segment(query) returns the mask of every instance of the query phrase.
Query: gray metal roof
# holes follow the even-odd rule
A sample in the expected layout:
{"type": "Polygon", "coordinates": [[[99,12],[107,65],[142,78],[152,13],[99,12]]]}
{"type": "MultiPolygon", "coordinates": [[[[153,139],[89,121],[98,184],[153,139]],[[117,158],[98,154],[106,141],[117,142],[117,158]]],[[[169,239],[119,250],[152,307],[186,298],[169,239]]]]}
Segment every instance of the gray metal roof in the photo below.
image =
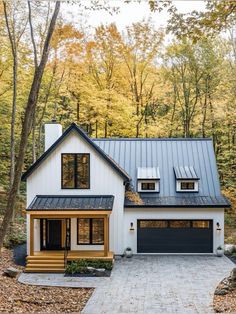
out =
{"type": "Polygon", "coordinates": [[[182,139],[178,138],[168,139],[158,139],[154,138],[148,139],[109,139],[92,139],[95,143],[118,163],[132,178],[132,183],[135,191],[137,184],[137,167],[159,167],[160,177],[160,192],[156,195],[159,197],[180,197],[180,193],[176,192],[176,180],[174,171],[174,167],[179,167],[184,165],[189,167],[194,167],[196,173],[199,178],[199,192],[181,192],[181,197],[201,196],[214,198],[215,197],[221,196],[220,186],[219,181],[215,157],[211,139],[202,139],[198,138],[192,139],[182,139]]]}
{"type": "Polygon", "coordinates": [[[186,179],[191,179],[198,180],[199,178],[193,166],[175,166],[174,168],[175,176],[177,180],[186,179]]]}
{"type": "Polygon", "coordinates": [[[159,167],[138,167],[137,170],[137,179],[160,179],[160,176],[159,167]]]}
{"type": "Polygon", "coordinates": [[[189,207],[187,208],[192,207],[192,208],[197,207],[207,208],[212,207],[214,208],[219,207],[230,207],[230,205],[226,198],[223,196],[212,197],[208,196],[182,196],[162,197],[157,196],[153,197],[141,197],[143,204],[138,204],[138,205],[131,201],[127,199],[125,199],[125,207],[171,207],[169,208],[178,207],[182,207],[180,208],[189,207]]]}
{"type": "Polygon", "coordinates": [[[37,195],[27,209],[28,210],[109,210],[109,211],[113,209],[114,196],[110,195],[94,196],[70,196],[48,195],[37,195]]]}

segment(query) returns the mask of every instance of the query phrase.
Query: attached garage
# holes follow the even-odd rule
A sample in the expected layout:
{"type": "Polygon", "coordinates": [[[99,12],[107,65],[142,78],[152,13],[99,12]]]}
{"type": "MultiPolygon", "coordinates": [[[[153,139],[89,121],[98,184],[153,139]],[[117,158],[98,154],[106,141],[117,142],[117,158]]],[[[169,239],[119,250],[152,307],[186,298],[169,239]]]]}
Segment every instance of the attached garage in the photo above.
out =
{"type": "Polygon", "coordinates": [[[212,220],[138,220],[137,241],[137,252],[140,253],[213,253],[213,224],[212,220]]]}

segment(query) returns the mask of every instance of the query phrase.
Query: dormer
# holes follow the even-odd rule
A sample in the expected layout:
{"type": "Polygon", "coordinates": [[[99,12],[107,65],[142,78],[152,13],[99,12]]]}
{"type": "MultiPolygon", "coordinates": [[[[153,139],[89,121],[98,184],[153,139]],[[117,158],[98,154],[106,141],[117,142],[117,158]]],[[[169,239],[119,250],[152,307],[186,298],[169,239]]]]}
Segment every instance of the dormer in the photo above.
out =
{"type": "Polygon", "coordinates": [[[176,192],[198,192],[199,190],[199,178],[193,166],[176,166],[175,165],[174,170],[176,181],[176,192]]]}
{"type": "Polygon", "coordinates": [[[156,192],[156,193],[160,191],[160,176],[159,167],[138,167],[137,170],[137,186],[138,192],[156,192]]]}

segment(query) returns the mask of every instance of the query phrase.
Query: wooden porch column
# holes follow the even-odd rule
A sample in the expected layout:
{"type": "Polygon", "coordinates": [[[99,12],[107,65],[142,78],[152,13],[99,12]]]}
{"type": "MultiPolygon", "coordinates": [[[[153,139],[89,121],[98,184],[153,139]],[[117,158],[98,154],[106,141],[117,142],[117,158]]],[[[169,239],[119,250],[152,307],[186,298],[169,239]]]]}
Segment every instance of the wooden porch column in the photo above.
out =
{"type": "Polygon", "coordinates": [[[30,256],[34,255],[34,217],[33,219],[32,215],[30,215],[30,256]]]}
{"type": "Polygon", "coordinates": [[[107,215],[104,219],[104,256],[108,256],[109,246],[109,219],[107,215]]]}

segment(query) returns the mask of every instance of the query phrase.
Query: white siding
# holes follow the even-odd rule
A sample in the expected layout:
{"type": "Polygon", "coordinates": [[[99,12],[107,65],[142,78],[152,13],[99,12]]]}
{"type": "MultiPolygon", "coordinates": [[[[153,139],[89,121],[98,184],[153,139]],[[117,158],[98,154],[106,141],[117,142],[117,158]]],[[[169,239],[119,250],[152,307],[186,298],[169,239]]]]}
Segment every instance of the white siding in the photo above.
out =
{"type": "MultiPolygon", "coordinates": [[[[27,207],[30,204],[36,195],[114,195],[114,201],[113,210],[110,219],[110,250],[114,251],[117,254],[122,253],[124,245],[123,244],[123,209],[125,188],[123,184],[123,180],[111,166],[86,142],[73,131],[56,149],[27,179],[27,207]],[[61,153],[90,153],[90,189],[86,190],[70,189],[61,189],[61,153]]],[[[35,228],[35,238],[39,241],[35,228]]]]}
{"type": "Polygon", "coordinates": [[[214,253],[219,245],[224,245],[224,209],[193,209],[189,208],[181,209],[169,209],[165,208],[151,209],[146,208],[140,209],[127,209],[126,207],[124,215],[124,241],[125,247],[131,247],[134,253],[137,254],[137,220],[140,219],[200,219],[209,219],[213,220],[213,251],[214,253]],[[222,230],[220,232],[216,231],[216,223],[219,222],[222,230]],[[134,225],[134,231],[130,231],[130,225],[131,221],[134,225]]]}

